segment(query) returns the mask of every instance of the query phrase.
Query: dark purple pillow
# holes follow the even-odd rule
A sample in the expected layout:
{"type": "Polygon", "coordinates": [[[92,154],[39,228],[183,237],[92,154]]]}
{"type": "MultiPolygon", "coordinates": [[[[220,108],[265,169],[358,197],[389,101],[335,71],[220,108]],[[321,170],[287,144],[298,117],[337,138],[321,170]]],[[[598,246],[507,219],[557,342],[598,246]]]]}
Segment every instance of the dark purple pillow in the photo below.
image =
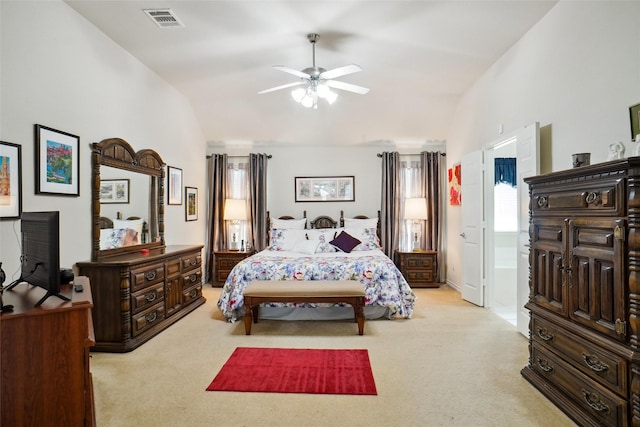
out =
{"type": "Polygon", "coordinates": [[[343,252],[350,253],[355,247],[361,243],[361,241],[354,237],[343,231],[334,239],[329,243],[334,246],[343,252]]]}

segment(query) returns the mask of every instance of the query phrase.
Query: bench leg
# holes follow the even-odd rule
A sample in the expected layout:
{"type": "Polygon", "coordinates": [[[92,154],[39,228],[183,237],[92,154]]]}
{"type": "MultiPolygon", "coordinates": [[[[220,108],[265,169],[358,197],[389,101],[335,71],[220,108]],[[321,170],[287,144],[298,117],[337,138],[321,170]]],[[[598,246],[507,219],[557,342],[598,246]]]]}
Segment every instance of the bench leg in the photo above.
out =
{"type": "Polygon", "coordinates": [[[365,320],[364,311],[364,297],[358,299],[354,307],[355,315],[358,326],[358,335],[364,335],[364,324],[365,320]]]}
{"type": "Polygon", "coordinates": [[[251,301],[250,297],[245,297],[244,302],[245,311],[244,320],[245,328],[245,332],[246,336],[251,334],[252,320],[252,312],[251,301]]]}

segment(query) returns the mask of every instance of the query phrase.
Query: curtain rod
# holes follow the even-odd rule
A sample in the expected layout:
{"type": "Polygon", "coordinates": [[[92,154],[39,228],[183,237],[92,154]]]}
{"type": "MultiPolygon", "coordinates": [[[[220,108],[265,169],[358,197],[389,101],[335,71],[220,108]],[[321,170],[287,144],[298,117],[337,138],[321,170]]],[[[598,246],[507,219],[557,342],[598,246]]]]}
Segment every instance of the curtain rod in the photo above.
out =
{"type": "MultiPolygon", "coordinates": [[[[414,154],[401,154],[404,155],[408,155],[415,156],[420,155],[420,153],[416,153],[414,154]]],[[[378,152],[377,157],[381,158],[383,155],[383,153],[379,153],[378,152]]],[[[441,156],[446,156],[446,153],[440,153],[441,156]]]]}
{"type": "MultiPolygon", "coordinates": [[[[236,155],[230,155],[227,157],[231,158],[242,157],[249,157],[249,155],[244,156],[236,155]]],[[[272,155],[264,153],[261,154],[266,154],[267,158],[270,159],[272,158],[272,155]]],[[[211,155],[207,155],[206,158],[210,158],[212,157],[211,155]]]]}

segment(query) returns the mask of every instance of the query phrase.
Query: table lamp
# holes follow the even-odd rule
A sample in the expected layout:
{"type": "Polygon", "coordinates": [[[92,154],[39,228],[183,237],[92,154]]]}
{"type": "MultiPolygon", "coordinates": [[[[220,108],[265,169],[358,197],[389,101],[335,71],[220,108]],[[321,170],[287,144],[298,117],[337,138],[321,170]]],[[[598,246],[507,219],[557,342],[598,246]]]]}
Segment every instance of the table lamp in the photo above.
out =
{"type": "Polygon", "coordinates": [[[225,199],[224,216],[224,220],[230,221],[230,227],[229,231],[231,238],[228,249],[234,251],[239,250],[238,239],[238,234],[240,226],[240,221],[245,221],[247,217],[246,201],[243,199],[225,199]]]}
{"type": "Polygon", "coordinates": [[[412,221],[413,247],[413,251],[420,251],[421,222],[427,219],[426,198],[406,198],[405,203],[404,218],[412,221]]]}

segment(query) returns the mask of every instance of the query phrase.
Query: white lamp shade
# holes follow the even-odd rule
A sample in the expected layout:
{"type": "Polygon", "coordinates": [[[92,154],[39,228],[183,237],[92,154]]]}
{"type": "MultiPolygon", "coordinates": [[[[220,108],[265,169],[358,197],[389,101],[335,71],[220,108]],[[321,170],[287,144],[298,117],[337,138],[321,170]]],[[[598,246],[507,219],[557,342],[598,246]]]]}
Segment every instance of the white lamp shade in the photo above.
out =
{"type": "Polygon", "coordinates": [[[224,216],[224,220],[246,220],[247,216],[246,201],[243,199],[225,199],[224,216]]]}
{"type": "Polygon", "coordinates": [[[426,198],[406,198],[405,201],[405,210],[404,215],[405,219],[419,220],[423,220],[427,219],[426,198]]]}

